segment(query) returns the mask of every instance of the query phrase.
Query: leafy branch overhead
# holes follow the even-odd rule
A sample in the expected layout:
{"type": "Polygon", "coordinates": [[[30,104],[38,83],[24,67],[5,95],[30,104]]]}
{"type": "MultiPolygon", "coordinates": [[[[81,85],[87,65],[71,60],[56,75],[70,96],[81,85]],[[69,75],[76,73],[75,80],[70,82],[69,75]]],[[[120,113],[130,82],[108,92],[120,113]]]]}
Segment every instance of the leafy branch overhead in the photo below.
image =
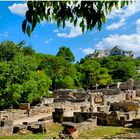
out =
{"type": "Polygon", "coordinates": [[[101,30],[102,24],[106,22],[106,15],[110,13],[111,12],[113,7],[116,7],[118,10],[119,5],[119,3],[121,8],[133,1],[105,1],[101,0],[103,1],[80,1],[82,2],[74,1],[29,1],[27,2],[28,10],[26,13],[26,17],[24,21],[23,20],[22,28],[23,32],[28,34],[28,36],[30,36],[32,31],[34,30],[37,24],[37,23],[41,23],[43,21],[51,22],[53,21],[57,22],[58,29],[59,28],[61,24],[63,27],[64,28],[66,24],[66,21],[70,21],[75,27],[77,24],[81,27],[83,34],[85,31],[86,30],[91,30],[97,25],[98,30],[101,30]],[[80,23],[79,24],[78,19],[80,19],[80,23]]]}

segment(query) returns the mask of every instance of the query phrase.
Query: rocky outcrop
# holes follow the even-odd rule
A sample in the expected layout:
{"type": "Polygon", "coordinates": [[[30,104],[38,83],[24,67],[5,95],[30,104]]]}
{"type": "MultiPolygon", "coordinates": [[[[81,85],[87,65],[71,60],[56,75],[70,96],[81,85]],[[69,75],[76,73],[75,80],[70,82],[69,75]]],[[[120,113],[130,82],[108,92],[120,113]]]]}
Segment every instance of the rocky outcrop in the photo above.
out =
{"type": "Polygon", "coordinates": [[[86,57],[91,58],[100,58],[116,55],[118,55],[126,57],[134,57],[134,53],[131,51],[126,51],[122,50],[117,46],[114,47],[110,50],[96,50],[91,54],[90,54],[86,57]]]}

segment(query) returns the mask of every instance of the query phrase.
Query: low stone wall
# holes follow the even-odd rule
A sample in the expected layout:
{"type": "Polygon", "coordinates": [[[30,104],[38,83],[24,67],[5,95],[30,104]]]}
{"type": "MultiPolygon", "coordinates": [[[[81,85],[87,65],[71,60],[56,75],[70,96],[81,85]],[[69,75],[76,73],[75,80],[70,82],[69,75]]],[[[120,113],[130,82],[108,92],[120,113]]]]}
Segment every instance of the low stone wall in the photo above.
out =
{"type": "Polygon", "coordinates": [[[110,107],[110,111],[120,111],[121,110],[125,112],[134,111],[136,111],[137,113],[139,106],[139,104],[134,102],[121,102],[123,103],[119,102],[116,102],[112,103],[110,107]]]}
{"type": "Polygon", "coordinates": [[[13,134],[13,127],[0,127],[0,136],[9,136],[13,134]]]}
{"type": "Polygon", "coordinates": [[[112,103],[118,101],[119,102],[120,101],[124,101],[126,97],[127,96],[123,93],[119,94],[114,95],[116,94],[112,95],[104,95],[104,104],[107,104],[107,102],[111,102],[112,103]]]}
{"type": "Polygon", "coordinates": [[[13,117],[11,112],[7,110],[3,110],[5,111],[0,111],[0,120],[8,120],[13,118],[11,117],[13,117]]]}
{"type": "Polygon", "coordinates": [[[91,118],[86,121],[79,123],[65,122],[62,123],[62,126],[64,126],[64,129],[62,133],[65,133],[61,135],[64,137],[59,137],[64,139],[69,137],[65,137],[65,135],[68,135],[72,138],[76,139],[80,133],[86,132],[87,130],[87,132],[92,129],[92,130],[97,126],[97,122],[96,119],[91,118]]]}
{"type": "Polygon", "coordinates": [[[53,107],[51,106],[45,106],[41,107],[35,106],[31,108],[30,111],[30,115],[37,115],[43,113],[52,113],[53,111],[53,107]]]}
{"type": "Polygon", "coordinates": [[[140,118],[136,118],[138,119],[133,119],[133,121],[132,122],[134,127],[138,127],[139,129],[140,125],[140,118]]]}
{"type": "Polygon", "coordinates": [[[64,115],[63,120],[65,122],[74,122],[74,117],[73,116],[71,117],[65,117],[64,115]]]}
{"type": "Polygon", "coordinates": [[[137,89],[136,92],[136,96],[139,97],[140,97],[140,89],[137,89]]]}
{"type": "Polygon", "coordinates": [[[140,80],[136,80],[135,82],[134,80],[134,89],[140,89],[140,80]]]}
{"type": "Polygon", "coordinates": [[[11,120],[3,120],[5,121],[0,121],[0,136],[8,136],[13,134],[13,121],[11,120]]]}
{"type": "Polygon", "coordinates": [[[91,118],[93,115],[93,113],[87,112],[74,112],[74,122],[76,123],[80,123],[86,121],[86,120],[91,118]]]}
{"type": "Polygon", "coordinates": [[[90,105],[88,101],[87,103],[85,102],[77,103],[73,103],[67,102],[63,103],[59,102],[60,103],[55,103],[53,104],[53,108],[62,108],[66,111],[64,112],[75,111],[81,111],[81,107],[85,106],[85,103],[88,108],[89,106],[90,108],[90,105]]]}

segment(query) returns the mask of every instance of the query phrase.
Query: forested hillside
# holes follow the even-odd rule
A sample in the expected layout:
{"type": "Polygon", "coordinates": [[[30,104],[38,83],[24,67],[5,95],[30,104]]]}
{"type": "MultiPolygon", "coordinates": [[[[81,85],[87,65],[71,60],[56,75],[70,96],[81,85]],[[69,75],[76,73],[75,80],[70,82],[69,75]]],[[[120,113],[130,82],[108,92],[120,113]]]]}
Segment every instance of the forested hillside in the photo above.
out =
{"type": "Polygon", "coordinates": [[[53,90],[61,88],[73,88],[80,89],[78,88],[90,89],[95,88],[96,84],[105,86],[118,81],[124,81],[130,78],[139,79],[138,70],[140,66],[140,60],[138,59],[128,57],[116,56],[112,56],[104,58],[88,58],[86,57],[81,59],[80,62],[75,62],[75,58],[73,54],[70,49],[64,46],[60,47],[59,52],[55,55],[37,53],[30,47],[26,46],[23,41],[18,44],[11,41],[5,41],[0,44],[0,109],[7,108],[18,105],[21,102],[28,102],[32,103],[34,100],[39,99],[47,95],[49,90],[53,90]]]}

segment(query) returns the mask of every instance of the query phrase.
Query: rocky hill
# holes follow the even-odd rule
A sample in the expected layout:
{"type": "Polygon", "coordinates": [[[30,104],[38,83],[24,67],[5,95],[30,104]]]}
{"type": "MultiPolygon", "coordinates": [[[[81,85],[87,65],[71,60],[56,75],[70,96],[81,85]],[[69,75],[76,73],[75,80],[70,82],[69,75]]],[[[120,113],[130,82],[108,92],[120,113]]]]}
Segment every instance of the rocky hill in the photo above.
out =
{"type": "Polygon", "coordinates": [[[131,51],[126,51],[122,50],[117,46],[114,47],[110,50],[96,50],[91,54],[90,54],[86,57],[93,58],[99,58],[111,56],[116,55],[118,55],[126,57],[134,57],[134,53],[131,51]]]}

